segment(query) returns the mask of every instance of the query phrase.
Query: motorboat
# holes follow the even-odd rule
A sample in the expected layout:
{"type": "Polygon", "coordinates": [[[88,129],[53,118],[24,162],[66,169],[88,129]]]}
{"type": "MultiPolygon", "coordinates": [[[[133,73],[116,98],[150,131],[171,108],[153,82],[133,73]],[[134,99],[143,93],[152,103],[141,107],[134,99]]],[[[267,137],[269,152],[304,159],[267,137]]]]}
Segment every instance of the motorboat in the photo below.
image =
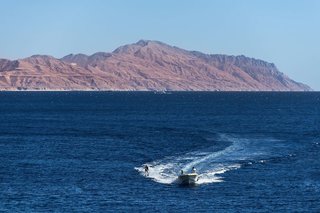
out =
{"type": "Polygon", "coordinates": [[[186,173],[184,174],[182,170],[181,173],[178,177],[178,183],[181,185],[195,185],[199,178],[199,177],[195,170],[194,170],[190,173],[186,173]]]}

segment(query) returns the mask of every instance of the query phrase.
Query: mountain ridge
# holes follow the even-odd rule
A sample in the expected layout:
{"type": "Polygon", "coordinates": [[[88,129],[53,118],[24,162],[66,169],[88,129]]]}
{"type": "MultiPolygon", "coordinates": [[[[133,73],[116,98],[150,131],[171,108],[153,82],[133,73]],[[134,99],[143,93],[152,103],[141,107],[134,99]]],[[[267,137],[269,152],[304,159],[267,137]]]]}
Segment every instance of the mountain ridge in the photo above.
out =
{"type": "Polygon", "coordinates": [[[98,52],[91,55],[79,54],[70,54],[58,59],[48,55],[35,55],[22,59],[14,60],[0,59],[0,90],[14,91],[19,90],[68,90],[92,90],[115,91],[308,91],[312,90],[309,86],[294,81],[278,70],[275,64],[258,59],[250,58],[242,55],[234,56],[219,54],[207,54],[196,51],[189,51],[157,41],[141,40],[135,43],[121,46],[110,53],[104,52],[98,52]]]}

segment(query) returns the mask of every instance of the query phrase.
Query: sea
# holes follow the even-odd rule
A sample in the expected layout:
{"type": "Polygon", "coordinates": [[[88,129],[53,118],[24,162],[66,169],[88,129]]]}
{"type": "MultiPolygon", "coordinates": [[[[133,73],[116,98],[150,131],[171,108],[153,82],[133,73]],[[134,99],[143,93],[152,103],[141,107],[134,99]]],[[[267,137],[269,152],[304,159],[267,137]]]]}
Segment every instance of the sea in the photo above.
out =
{"type": "Polygon", "coordinates": [[[165,93],[143,92],[0,92],[0,212],[320,212],[320,92],[175,92],[165,93]],[[196,168],[200,178],[195,186],[180,186],[176,180],[181,170],[188,172],[192,167],[196,168]],[[149,176],[144,173],[144,165],[149,165],[149,176]]]}

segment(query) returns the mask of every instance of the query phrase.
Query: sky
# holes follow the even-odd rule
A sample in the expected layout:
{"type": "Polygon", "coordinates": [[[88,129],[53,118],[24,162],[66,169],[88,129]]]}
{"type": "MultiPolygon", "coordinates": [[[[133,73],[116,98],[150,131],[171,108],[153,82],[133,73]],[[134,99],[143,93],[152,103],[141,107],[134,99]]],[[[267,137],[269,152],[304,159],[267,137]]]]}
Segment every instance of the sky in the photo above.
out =
{"type": "Polygon", "coordinates": [[[77,53],[92,54],[96,52],[110,52],[122,45],[136,42],[141,39],[156,40],[189,50],[195,50],[212,54],[243,55],[275,63],[279,70],[294,80],[308,84],[315,90],[320,90],[320,0],[174,0],[50,0],[0,0],[0,58],[14,59],[27,57],[36,54],[45,54],[60,58],[71,53],[77,53]]]}

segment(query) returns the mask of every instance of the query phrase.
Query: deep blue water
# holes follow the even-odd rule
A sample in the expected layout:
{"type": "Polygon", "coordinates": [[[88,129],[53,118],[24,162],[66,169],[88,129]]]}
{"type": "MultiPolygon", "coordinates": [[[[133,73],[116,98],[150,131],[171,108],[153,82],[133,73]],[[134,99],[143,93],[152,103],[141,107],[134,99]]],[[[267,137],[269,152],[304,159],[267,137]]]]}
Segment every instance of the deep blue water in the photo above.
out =
{"type": "Polygon", "coordinates": [[[158,94],[143,92],[10,92],[0,92],[0,212],[106,212],[110,211],[125,212],[180,212],[184,211],[203,212],[320,212],[320,93],[200,93],[184,92],[168,94],[158,94]],[[187,170],[195,166],[201,175],[197,187],[180,187],[175,182],[176,175],[182,169],[187,170]],[[141,171],[145,164],[150,165],[150,177],[145,177],[141,171]]]}

